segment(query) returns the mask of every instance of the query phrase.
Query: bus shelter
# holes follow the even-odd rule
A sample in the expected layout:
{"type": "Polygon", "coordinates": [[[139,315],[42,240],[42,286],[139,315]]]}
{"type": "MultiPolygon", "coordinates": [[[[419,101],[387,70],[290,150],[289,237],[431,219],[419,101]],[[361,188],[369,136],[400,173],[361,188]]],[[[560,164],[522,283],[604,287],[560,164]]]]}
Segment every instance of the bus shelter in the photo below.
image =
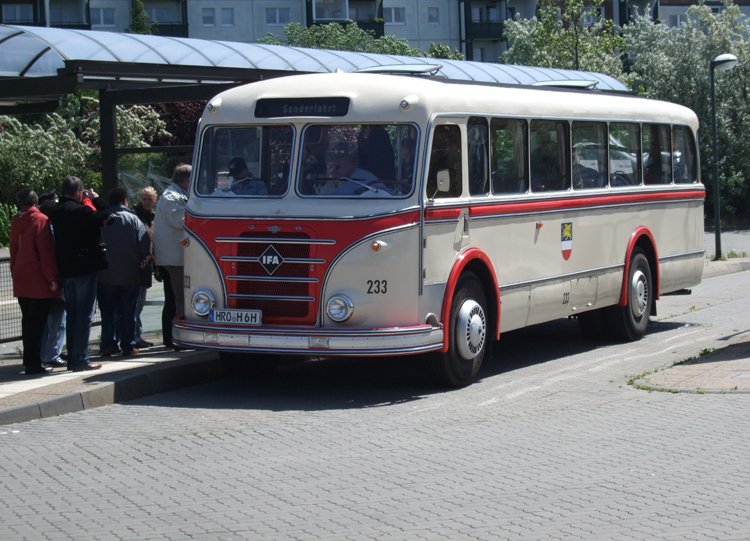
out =
{"type": "MultiPolygon", "coordinates": [[[[606,91],[627,91],[626,87],[614,78],[599,73],[417,57],[312,49],[261,44],[55,28],[0,25],[0,115],[53,112],[63,96],[84,89],[98,91],[100,107],[103,187],[106,191],[118,184],[117,157],[140,149],[117,148],[115,135],[117,131],[115,109],[119,105],[165,103],[183,101],[205,100],[230,87],[273,77],[302,73],[345,71],[369,71],[396,66],[440,65],[439,75],[448,79],[486,83],[522,85],[585,85],[606,91]]],[[[175,147],[150,149],[189,155],[193,148],[175,147]]]]}

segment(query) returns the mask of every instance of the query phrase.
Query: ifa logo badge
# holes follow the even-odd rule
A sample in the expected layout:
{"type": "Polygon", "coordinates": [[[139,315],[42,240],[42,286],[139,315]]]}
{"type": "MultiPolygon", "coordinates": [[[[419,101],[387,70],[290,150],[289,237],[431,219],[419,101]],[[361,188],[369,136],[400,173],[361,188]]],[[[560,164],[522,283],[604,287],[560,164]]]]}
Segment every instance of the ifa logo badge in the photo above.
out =
{"type": "Polygon", "coordinates": [[[260,265],[264,268],[269,275],[272,275],[281,265],[284,261],[282,257],[272,245],[269,245],[267,249],[260,255],[259,260],[260,265]]]}
{"type": "Polygon", "coordinates": [[[570,257],[572,252],[573,236],[573,226],[572,222],[566,222],[561,224],[561,247],[563,259],[567,261],[570,257]]]}

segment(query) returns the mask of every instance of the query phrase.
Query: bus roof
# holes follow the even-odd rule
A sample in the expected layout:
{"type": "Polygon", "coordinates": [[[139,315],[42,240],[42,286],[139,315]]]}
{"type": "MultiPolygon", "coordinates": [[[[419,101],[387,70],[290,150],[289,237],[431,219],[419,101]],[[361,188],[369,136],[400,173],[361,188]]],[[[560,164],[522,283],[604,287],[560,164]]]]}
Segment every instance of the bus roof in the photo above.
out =
{"type": "MultiPolygon", "coordinates": [[[[389,109],[388,102],[392,103],[393,114],[387,121],[412,122],[439,114],[488,114],[504,116],[592,119],[676,123],[688,125],[697,131],[698,123],[696,115],[689,109],[681,105],[619,93],[602,92],[589,89],[467,83],[448,80],[437,77],[366,73],[330,73],[299,75],[275,78],[230,89],[220,94],[210,102],[202,121],[213,124],[234,124],[254,121],[255,100],[266,99],[343,97],[351,99],[346,121],[367,122],[383,120],[383,113],[389,109]]],[[[312,115],[304,118],[312,122],[323,117],[312,115]]],[[[286,122],[292,117],[275,117],[286,122]]],[[[262,118],[264,123],[275,118],[262,118]]]]}

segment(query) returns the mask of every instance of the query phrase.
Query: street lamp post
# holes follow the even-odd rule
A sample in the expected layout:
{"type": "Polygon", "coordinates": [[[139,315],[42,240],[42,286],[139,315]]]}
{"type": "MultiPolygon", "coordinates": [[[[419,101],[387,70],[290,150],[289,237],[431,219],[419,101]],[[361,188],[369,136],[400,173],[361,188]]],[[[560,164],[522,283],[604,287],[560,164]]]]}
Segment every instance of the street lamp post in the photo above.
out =
{"type": "Polygon", "coordinates": [[[712,117],[712,139],[713,161],[714,191],[714,210],[715,232],[715,260],[722,259],[721,236],[720,207],[720,190],[717,143],[717,120],[716,107],[715,84],[715,70],[724,71],[732,69],[738,62],[737,57],[731,54],[726,53],[718,56],[710,62],[710,82],[712,117]]]}

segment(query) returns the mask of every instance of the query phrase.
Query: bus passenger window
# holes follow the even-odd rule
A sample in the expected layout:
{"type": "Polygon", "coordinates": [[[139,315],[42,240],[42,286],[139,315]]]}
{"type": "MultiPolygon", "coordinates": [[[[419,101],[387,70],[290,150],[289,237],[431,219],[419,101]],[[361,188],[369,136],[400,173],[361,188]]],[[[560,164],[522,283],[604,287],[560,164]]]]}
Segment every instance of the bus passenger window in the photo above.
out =
{"type": "Polygon", "coordinates": [[[565,190],[570,187],[569,146],[569,126],[567,122],[563,121],[531,120],[531,189],[536,192],[565,190]]]}
{"type": "Polygon", "coordinates": [[[673,145],[674,151],[672,155],[672,159],[675,183],[693,183],[698,181],[697,176],[695,142],[691,130],[685,126],[674,126],[672,131],[673,135],[673,145]]]}
{"type": "Polygon", "coordinates": [[[497,194],[504,194],[525,193],[528,189],[528,150],[527,137],[528,131],[526,121],[522,120],[493,118],[491,122],[492,160],[492,193],[497,194]]]}
{"type": "Polygon", "coordinates": [[[573,153],[573,189],[593,189],[605,187],[607,183],[607,127],[605,123],[599,122],[573,122],[572,129],[573,153]]]}
{"type": "Polygon", "coordinates": [[[489,193],[488,154],[488,128],[486,119],[478,117],[473,117],[469,119],[467,131],[468,140],[469,190],[471,196],[486,195],[489,193]]]}
{"type": "Polygon", "coordinates": [[[610,186],[614,188],[641,184],[641,158],[639,125],[632,123],[611,123],[609,127],[609,164],[610,186]]]}
{"type": "Polygon", "coordinates": [[[430,158],[429,172],[426,185],[426,190],[428,199],[452,197],[459,197],[462,192],[462,170],[461,135],[459,125],[440,125],[434,128],[430,158]],[[439,191],[438,180],[439,171],[447,171],[450,179],[447,191],[439,191]]]}
{"type": "Polygon", "coordinates": [[[642,136],[643,138],[643,157],[644,179],[644,184],[667,184],[672,183],[670,127],[666,125],[648,124],[644,124],[642,136]]]}

